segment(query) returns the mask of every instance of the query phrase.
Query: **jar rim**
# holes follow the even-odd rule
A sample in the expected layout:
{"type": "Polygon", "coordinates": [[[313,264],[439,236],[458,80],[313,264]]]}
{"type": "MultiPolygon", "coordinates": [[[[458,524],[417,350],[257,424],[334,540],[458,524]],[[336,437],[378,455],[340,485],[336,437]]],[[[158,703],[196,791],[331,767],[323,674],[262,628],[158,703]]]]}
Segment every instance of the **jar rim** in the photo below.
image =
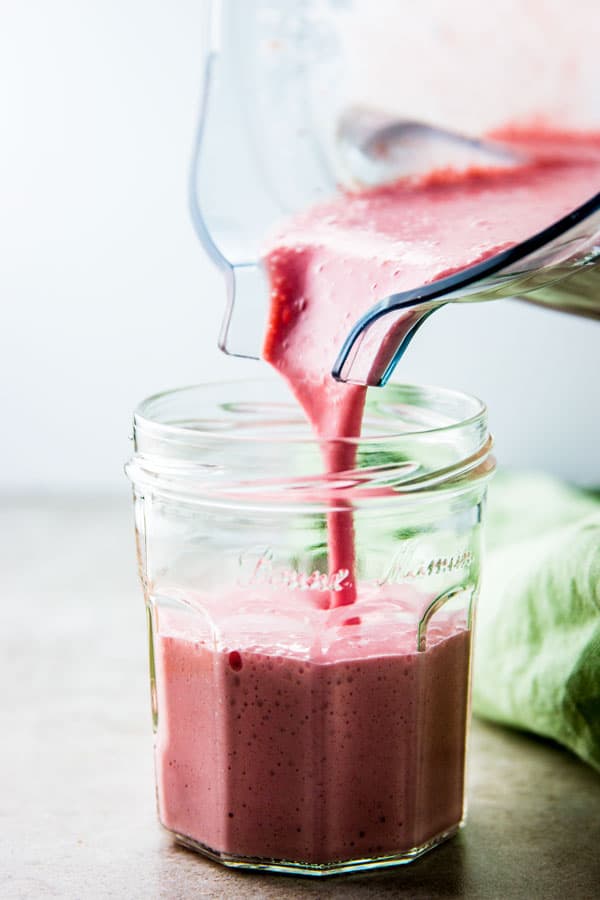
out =
{"type": "MultiPolygon", "coordinates": [[[[446,404],[456,402],[468,403],[473,407],[467,416],[453,421],[427,427],[416,427],[411,430],[387,431],[380,433],[363,433],[355,437],[319,437],[312,430],[302,414],[303,434],[268,434],[269,440],[275,443],[294,444],[310,443],[322,446],[330,442],[358,445],[393,440],[397,438],[405,439],[430,436],[437,434],[441,436],[478,424],[487,425],[487,405],[477,396],[456,389],[430,385],[390,382],[384,387],[370,388],[369,392],[386,393],[404,392],[408,398],[415,397],[441,400],[446,404]]],[[[237,431],[232,427],[209,427],[198,427],[201,420],[196,420],[193,425],[161,421],[150,413],[164,403],[179,398],[184,398],[192,393],[252,386],[281,387],[281,379],[261,377],[249,379],[233,379],[225,381],[209,381],[157,392],[142,400],[134,410],[134,429],[153,432],[155,437],[161,435],[166,439],[185,439],[222,440],[226,432],[228,441],[251,443],[265,440],[265,434],[248,431],[237,431]]],[[[269,425],[277,424],[270,420],[269,425]]]]}
{"type": "Polygon", "coordinates": [[[342,502],[389,502],[390,497],[467,490],[485,482],[493,470],[492,441],[487,428],[487,408],[479,399],[449,388],[391,383],[368,391],[362,435],[352,438],[322,438],[313,433],[306,417],[281,379],[252,379],[198,385],[154,394],[137,407],[134,417],[134,456],[125,469],[136,488],[200,502],[231,503],[331,504],[332,495],[342,502]],[[332,471],[324,466],[324,452],[343,442],[353,445],[354,454],[341,454],[340,470],[332,471]]]}

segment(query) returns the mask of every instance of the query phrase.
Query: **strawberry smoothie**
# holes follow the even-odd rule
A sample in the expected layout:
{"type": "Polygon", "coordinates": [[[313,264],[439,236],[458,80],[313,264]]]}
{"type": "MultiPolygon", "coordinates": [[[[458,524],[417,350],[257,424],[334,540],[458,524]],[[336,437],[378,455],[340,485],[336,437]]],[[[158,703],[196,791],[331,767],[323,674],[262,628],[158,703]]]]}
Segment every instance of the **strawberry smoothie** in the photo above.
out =
{"type": "MultiPolygon", "coordinates": [[[[380,587],[356,583],[351,506],[332,494],[328,525],[329,574],[334,590],[224,588],[220,595],[188,597],[179,608],[153,605],[158,717],[156,756],[159,808],[163,824],[184,839],[218,853],[315,864],[407,854],[456,829],[462,818],[464,753],[468,703],[470,634],[466,616],[437,613],[428,629],[426,649],[417,650],[416,622],[431,599],[405,584],[380,587]],[[348,574],[335,584],[340,570],[348,574]]],[[[335,199],[288,222],[270,241],[264,257],[272,285],[271,311],[263,357],[288,381],[323,444],[325,470],[338,473],[355,466],[355,446],[345,439],[359,436],[366,389],[337,383],[330,376],[331,365],[352,322],[384,296],[433,281],[490,256],[539,231],[587,199],[597,190],[600,179],[600,138],[549,133],[506,132],[499,136],[525,151],[529,161],[510,169],[439,173],[335,199]]]]}
{"type": "Polygon", "coordinates": [[[217,602],[206,597],[195,600],[221,626],[217,645],[207,637],[194,638],[193,619],[169,609],[157,611],[156,670],[159,716],[156,753],[160,815],[165,827],[212,850],[235,855],[322,864],[337,860],[391,855],[423,845],[433,837],[456,828],[462,817],[464,757],[470,636],[464,615],[445,616],[430,628],[427,651],[417,652],[416,622],[430,599],[405,586],[377,593],[365,586],[356,605],[361,625],[344,625],[343,607],[329,613],[304,594],[279,596],[269,605],[256,599],[251,614],[242,612],[247,597],[234,594],[217,602]]]}

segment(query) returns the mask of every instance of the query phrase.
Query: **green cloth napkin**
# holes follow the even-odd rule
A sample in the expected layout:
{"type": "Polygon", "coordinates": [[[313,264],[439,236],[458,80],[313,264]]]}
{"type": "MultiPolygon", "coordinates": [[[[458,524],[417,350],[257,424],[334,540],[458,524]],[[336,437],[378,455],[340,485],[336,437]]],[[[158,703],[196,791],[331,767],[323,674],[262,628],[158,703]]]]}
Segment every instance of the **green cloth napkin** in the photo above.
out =
{"type": "Polygon", "coordinates": [[[499,473],[490,486],[487,514],[486,553],[481,595],[477,615],[473,693],[473,710],[476,715],[540,734],[562,743],[600,771],[600,496],[569,487],[546,475],[499,473]]]}

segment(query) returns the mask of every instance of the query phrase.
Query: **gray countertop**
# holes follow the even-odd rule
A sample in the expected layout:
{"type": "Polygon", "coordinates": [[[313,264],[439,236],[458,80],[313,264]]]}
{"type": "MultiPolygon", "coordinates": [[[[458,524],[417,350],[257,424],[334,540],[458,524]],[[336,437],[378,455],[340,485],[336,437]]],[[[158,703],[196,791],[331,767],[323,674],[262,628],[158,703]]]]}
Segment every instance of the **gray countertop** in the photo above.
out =
{"type": "Polygon", "coordinates": [[[3,705],[0,778],[0,896],[4,898],[213,898],[360,897],[452,898],[595,898],[600,896],[600,777],[567,753],[549,743],[476,722],[471,735],[468,824],[458,837],[410,866],[385,874],[318,881],[288,877],[231,872],[174,845],[155,820],[144,611],[136,574],[129,496],[4,500],[0,513],[2,561],[0,580],[3,606],[0,659],[3,705]]]}

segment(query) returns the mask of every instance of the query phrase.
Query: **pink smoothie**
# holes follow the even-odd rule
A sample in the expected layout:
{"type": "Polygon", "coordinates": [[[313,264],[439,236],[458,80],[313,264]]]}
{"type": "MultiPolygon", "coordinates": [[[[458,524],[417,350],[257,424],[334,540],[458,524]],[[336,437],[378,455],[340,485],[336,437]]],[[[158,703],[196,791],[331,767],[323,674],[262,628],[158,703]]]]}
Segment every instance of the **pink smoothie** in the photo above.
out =
{"type": "Polygon", "coordinates": [[[155,622],[156,675],[159,716],[156,746],[159,810],[164,826],[217,852],[318,864],[351,858],[390,855],[413,848],[456,826],[462,815],[470,633],[463,613],[437,618],[429,630],[427,651],[417,652],[416,622],[429,599],[407,586],[361,591],[355,605],[361,619],[360,626],[343,625],[343,609],[323,611],[306,594],[292,592],[249,606],[245,595],[233,594],[218,601],[198,596],[195,602],[216,619],[221,635],[216,644],[203,634],[202,616],[160,608],[155,622]]]}
{"type": "MultiPolygon", "coordinates": [[[[470,633],[466,621],[437,613],[429,632],[427,649],[417,652],[416,621],[429,600],[407,585],[375,589],[356,584],[351,506],[332,493],[328,530],[330,581],[347,569],[343,582],[318,597],[282,586],[275,596],[257,589],[186,599],[178,611],[154,607],[158,723],[156,757],[160,819],[172,831],[220,853],[313,863],[396,854],[424,844],[458,824],[462,816],[464,749],[467,712],[470,633]]],[[[320,438],[334,439],[323,443],[325,470],[338,473],[355,465],[354,445],[343,440],[360,435],[365,389],[333,382],[331,365],[352,323],[378,299],[440,278],[486,258],[541,230],[596,192],[600,179],[600,137],[505,132],[532,160],[513,169],[439,173],[359,194],[341,196],[288,222],[271,239],[264,257],[272,283],[272,305],[263,355],[289,383],[320,438]]]]}

